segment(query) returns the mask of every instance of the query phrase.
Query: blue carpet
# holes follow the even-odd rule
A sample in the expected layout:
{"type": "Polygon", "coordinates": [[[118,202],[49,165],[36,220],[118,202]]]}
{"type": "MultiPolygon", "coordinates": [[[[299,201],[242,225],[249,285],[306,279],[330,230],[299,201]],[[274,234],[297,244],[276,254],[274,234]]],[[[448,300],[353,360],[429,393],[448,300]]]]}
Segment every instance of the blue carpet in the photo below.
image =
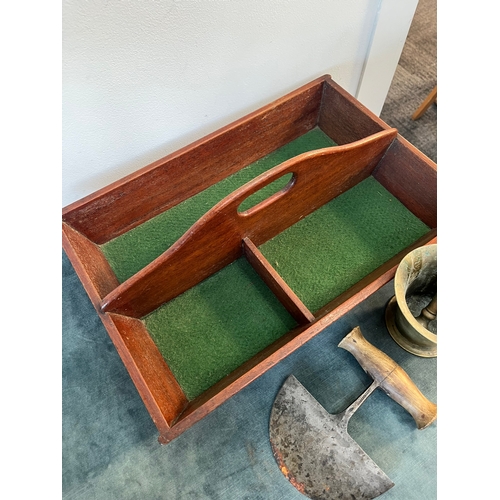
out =
{"type": "MultiPolygon", "coordinates": [[[[281,474],[271,452],[268,435],[269,416],[274,398],[287,376],[293,373],[312,395],[331,413],[340,412],[370,384],[371,379],[366,375],[352,355],[336,346],[343,337],[359,324],[366,339],[390,356],[404,368],[427,397],[436,403],[436,359],[426,359],[413,356],[396,345],[387,332],[384,321],[385,305],[394,293],[392,282],[266,373],[168,445],[158,445],[156,429],[134,386],[67,257],[63,253],[62,384],[63,403],[62,454],[62,493],[65,500],[170,500],[199,499],[222,500],[301,500],[305,498],[281,474]]],[[[437,497],[436,474],[437,422],[419,432],[411,416],[381,391],[375,391],[350,420],[349,433],[396,485],[380,498],[384,500],[432,500],[437,497]]]]}

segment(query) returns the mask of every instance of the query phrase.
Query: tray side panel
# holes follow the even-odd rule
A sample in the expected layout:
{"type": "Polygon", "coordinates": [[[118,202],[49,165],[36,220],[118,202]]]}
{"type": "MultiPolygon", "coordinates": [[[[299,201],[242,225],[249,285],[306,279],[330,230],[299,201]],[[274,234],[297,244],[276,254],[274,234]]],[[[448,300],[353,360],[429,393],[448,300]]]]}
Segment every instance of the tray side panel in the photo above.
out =
{"type": "Polygon", "coordinates": [[[437,228],[437,165],[402,137],[398,135],[375,170],[373,175],[383,186],[403,203],[406,207],[431,228],[437,228]]]}
{"type": "Polygon", "coordinates": [[[334,140],[337,144],[341,145],[356,141],[386,129],[391,128],[389,126],[336,83],[331,78],[327,78],[324,85],[318,124],[321,129],[334,140]]]}
{"type": "Polygon", "coordinates": [[[63,247],[98,314],[130,375],[153,420],[160,432],[166,432],[187,405],[187,399],[141,321],[117,315],[104,314],[100,313],[100,300],[109,288],[115,286],[116,278],[101,253],[99,247],[70,227],[63,223],[63,247]]]}
{"type": "Polygon", "coordinates": [[[118,280],[105,257],[99,247],[84,236],[63,222],[63,247],[79,276],[82,283],[93,303],[97,307],[101,299],[119,285],[118,280]]]}
{"type": "Polygon", "coordinates": [[[108,332],[113,333],[112,339],[144,402],[155,424],[161,433],[171,427],[187,405],[188,401],[175,378],[149,334],[143,322],[139,320],[119,315],[109,314],[106,320],[108,332]]]}
{"type": "Polygon", "coordinates": [[[97,244],[102,244],[181,202],[305,133],[317,125],[324,76],[279,99],[255,112],[156,162],[63,209],[63,220],[97,244]]]}

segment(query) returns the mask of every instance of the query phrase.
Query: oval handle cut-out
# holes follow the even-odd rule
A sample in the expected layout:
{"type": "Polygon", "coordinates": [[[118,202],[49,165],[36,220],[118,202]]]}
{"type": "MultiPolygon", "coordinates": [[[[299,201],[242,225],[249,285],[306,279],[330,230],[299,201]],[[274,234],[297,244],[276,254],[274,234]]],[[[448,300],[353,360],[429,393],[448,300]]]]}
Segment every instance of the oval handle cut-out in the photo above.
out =
{"type": "Polygon", "coordinates": [[[239,206],[237,210],[240,215],[249,215],[257,211],[261,206],[270,204],[276,199],[283,195],[292,187],[295,182],[295,177],[293,173],[289,172],[271,182],[246,198],[239,206]]]}

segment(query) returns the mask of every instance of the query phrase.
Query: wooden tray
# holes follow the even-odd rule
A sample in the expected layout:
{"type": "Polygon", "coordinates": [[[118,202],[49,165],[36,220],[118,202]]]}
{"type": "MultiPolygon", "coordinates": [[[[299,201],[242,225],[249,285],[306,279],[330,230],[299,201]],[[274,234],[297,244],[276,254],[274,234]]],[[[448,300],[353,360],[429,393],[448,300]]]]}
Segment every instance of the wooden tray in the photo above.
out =
{"type": "MultiPolygon", "coordinates": [[[[159,442],[166,444],[393,278],[398,263],[412,248],[436,242],[436,165],[325,75],[253,113],[63,209],[63,246],[159,431],[159,442]],[[288,330],[265,342],[258,352],[250,352],[239,366],[229,366],[201,391],[189,393],[169,355],[169,346],[161,349],[161,341],[149,326],[159,311],[214,279],[241,259],[254,269],[268,291],[292,319],[288,330]],[[399,238],[384,235],[389,254],[373,268],[342,260],[350,281],[328,298],[330,278],[326,272],[326,295],[311,299],[310,306],[295,286],[308,279],[307,267],[292,264],[287,271],[265,255],[279,255],[281,242],[274,244],[277,238],[288,235],[290,256],[302,244],[293,238],[293,231],[340,202],[368,183],[376,183],[389,206],[401,206],[421,228],[400,249],[389,245],[399,238]],[[235,175],[244,169],[314,130],[332,140],[332,145],[301,153],[264,171],[210,207],[180,238],[130,275],[119,279],[106,253],[107,245],[152,223],[160,217],[235,175]],[[260,198],[249,206],[248,200],[260,194],[260,198]]],[[[377,209],[360,211],[371,214],[370,228],[391,224],[391,216],[384,212],[377,223],[377,209]]],[[[347,208],[347,227],[354,227],[361,214],[347,208]]],[[[186,310],[185,337],[189,337],[189,325],[197,311],[186,310]]],[[[359,247],[369,240],[361,236],[359,247]]],[[[315,280],[308,288],[317,289],[315,280]]],[[[335,226],[332,241],[339,230],[335,226]]],[[[405,229],[396,229],[397,236],[405,229]]]]}

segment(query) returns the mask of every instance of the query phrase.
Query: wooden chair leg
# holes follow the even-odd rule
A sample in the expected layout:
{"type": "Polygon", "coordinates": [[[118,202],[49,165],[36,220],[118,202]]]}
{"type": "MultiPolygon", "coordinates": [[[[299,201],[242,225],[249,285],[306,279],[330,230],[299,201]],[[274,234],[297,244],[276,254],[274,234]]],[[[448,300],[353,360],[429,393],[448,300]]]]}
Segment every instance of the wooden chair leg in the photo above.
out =
{"type": "Polygon", "coordinates": [[[412,117],[413,120],[416,120],[420,118],[430,106],[432,104],[437,101],[437,86],[435,86],[415,112],[412,117]]]}

